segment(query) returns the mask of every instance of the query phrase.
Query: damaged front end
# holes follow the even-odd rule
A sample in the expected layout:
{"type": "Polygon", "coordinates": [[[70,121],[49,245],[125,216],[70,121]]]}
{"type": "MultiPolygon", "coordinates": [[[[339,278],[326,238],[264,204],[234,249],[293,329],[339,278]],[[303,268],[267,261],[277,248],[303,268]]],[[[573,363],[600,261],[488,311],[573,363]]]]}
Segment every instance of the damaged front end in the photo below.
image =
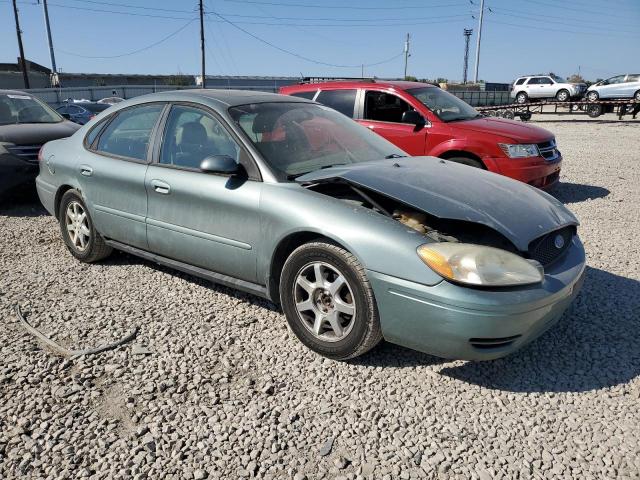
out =
{"type": "Polygon", "coordinates": [[[451,242],[485,246],[507,251],[537,262],[546,267],[564,255],[576,233],[577,220],[563,205],[557,204],[525,185],[493,174],[439,160],[428,168],[423,159],[419,166],[415,158],[390,161],[370,162],[365,170],[361,165],[335,167],[305,175],[297,180],[310,190],[366,208],[391,218],[418,232],[434,242],[451,242]],[[477,174],[477,178],[465,179],[469,174],[477,174]]]}

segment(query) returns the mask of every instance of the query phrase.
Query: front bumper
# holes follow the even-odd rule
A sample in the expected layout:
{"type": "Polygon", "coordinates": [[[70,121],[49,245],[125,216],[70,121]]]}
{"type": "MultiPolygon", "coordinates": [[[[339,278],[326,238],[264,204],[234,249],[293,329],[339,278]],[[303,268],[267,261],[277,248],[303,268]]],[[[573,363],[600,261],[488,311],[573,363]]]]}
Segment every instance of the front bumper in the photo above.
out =
{"type": "Polygon", "coordinates": [[[562,157],[559,153],[555,160],[550,161],[542,157],[521,158],[493,157],[488,157],[483,159],[489,170],[523,182],[538,188],[549,189],[556,185],[559,181],[562,162],[562,157]]]}
{"type": "Polygon", "coordinates": [[[9,191],[33,182],[38,173],[39,169],[38,165],[29,163],[9,153],[0,154],[0,195],[9,191]]]}
{"type": "Polygon", "coordinates": [[[426,286],[368,270],[368,276],[376,296],[384,338],[388,341],[443,358],[471,360],[489,360],[499,358],[509,354],[529,343],[555,324],[577,295],[582,285],[585,269],[584,247],[576,236],[567,254],[550,267],[542,284],[527,287],[492,290],[464,287],[443,281],[434,286],[426,286]]]}

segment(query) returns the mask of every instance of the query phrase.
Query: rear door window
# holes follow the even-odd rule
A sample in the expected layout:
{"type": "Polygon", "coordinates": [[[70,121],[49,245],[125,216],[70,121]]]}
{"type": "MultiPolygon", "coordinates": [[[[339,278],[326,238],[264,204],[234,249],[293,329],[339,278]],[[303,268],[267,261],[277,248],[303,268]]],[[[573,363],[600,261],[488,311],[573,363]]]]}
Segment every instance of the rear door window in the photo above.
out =
{"type": "Polygon", "coordinates": [[[640,75],[636,74],[632,74],[634,75],[628,75],[626,81],[629,82],[636,82],[640,81],[640,75]]]}
{"type": "Polygon", "coordinates": [[[365,97],[364,119],[368,120],[388,122],[398,123],[402,123],[402,117],[405,112],[413,109],[408,103],[395,95],[385,92],[367,91],[365,97]]]}
{"type": "Polygon", "coordinates": [[[104,153],[144,161],[147,157],[147,152],[151,134],[165,104],[153,103],[129,108],[118,113],[116,118],[108,125],[100,136],[97,145],[97,150],[104,153]]]}
{"type": "Polygon", "coordinates": [[[325,90],[321,91],[316,99],[316,101],[325,105],[351,118],[354,118],[354,113],[356,94],[356,89],[343,89],[341,90],[325,90]]]}

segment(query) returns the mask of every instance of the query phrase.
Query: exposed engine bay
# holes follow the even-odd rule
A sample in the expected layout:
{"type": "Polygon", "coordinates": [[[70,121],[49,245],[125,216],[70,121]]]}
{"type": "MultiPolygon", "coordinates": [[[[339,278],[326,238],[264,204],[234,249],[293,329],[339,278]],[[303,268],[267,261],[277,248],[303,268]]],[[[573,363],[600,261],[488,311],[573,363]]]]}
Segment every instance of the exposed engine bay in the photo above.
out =
{"type": "Polygon", "coordinates": [[[428,213],[417,210],[396,200],[365,188],[353,185],[345,181],[338,180],[334,181],[308,184],[306,188],[377,212],[393,219],[437,242],[462,242],[495,247],[522,255],[510,241],[498,232],[484,225],[471,222],[439,218],[428,213]]]}

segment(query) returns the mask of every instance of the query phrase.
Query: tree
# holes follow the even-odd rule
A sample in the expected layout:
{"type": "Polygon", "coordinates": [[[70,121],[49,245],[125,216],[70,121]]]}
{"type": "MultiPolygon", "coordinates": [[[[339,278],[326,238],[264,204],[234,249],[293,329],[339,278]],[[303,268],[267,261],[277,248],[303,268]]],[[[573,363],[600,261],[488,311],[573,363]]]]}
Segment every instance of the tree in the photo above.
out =
{"type": "Polygon", "coordinates": [[[567,78],[567,81],[571,83],[586,83],[584,78],[579,74],[573,74],[567,78]]]}
{"type": "Polygon", "coordinates": [[[169,76],[167,80],[167,85],[178,86],[188,86],[192,84],[193,79],[191,76],[182,74],[183,73],[179,72],[177,74],[169,76]]]}
{"type": "Polygon", "coordinates": [[[406,76],[405,77],[405,81],[409,81],[416,82],[419,80],[414,76],[408,75],[406,76]]]}

